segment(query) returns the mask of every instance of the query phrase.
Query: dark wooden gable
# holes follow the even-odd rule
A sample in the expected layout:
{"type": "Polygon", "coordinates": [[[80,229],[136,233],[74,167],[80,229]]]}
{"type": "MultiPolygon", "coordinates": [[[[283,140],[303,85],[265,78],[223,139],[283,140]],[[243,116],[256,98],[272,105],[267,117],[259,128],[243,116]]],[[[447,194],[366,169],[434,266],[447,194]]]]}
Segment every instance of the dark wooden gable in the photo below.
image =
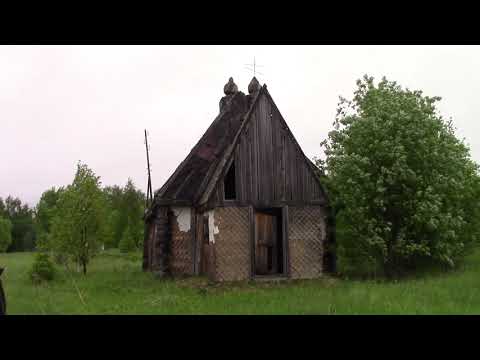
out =
{"type": "Polygon", "coordinates": [[[262,204],[267,205],[279,203],[322,203],[327,200],[318,178],[314,172],[313,165],[304,154],[287,125],[265,87],[262,87],[246,121],[240,132],[229,159],[225,164],[223,171],[210,198],[210,202],[217,205],[224,202],[224,179],[230,166],[235,166],[235,173],[236,201],[244,203],[262,204]]]}

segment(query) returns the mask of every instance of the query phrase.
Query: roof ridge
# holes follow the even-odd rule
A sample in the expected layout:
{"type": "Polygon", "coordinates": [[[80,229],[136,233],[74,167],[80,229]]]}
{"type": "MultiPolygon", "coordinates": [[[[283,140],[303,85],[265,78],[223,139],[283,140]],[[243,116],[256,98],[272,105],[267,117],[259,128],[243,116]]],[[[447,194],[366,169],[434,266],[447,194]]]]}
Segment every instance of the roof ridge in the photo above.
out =
{"type": "Polygon", "coordinates": [[[226,150],[213,171],[213,175],[205,177],[204,181],[198,191],[195,198],[194,197],[194,202],[199,202],[197,203],[202,204],[206,202],[210,196],[211,193],[218,181],[219,176],[221,172],[228,162],[238,142],[240,135],[248,122],[250,121],[251,117],[252,111],[258,100],[261,94],[266,88],[265,83],[259,90],[255,96],[250,106],[250,107],[245,115],[241,125],[238,130],[232,142],[226,150]]]}
{"type": "Polygon", "coordinates": [[[325,196],[327,195],[323,185],[313,168],[314,164],[305,154],[295,138],[291,130],[281,114],[273,99],[269,93],[265,83],[258,92],[246,116],[246,118],[240,127],[231,145],[224,155],[221,161],[224,161],[219,164],[215,172],[215,176],[212,177],[209,184],[203,193],[198,204],[203,204],[207,202],[213,190],[218,182],[221,171],[230,161],[230,159],[237,144],[241,133],[246,126],[246,125],[250,120],[252,110],[258,99],[263,92],[271,102],[279,114],[280,121],[286,126],[287,133],[291,138],[294,144],[303,156],[306,162],[308,167],[319,184],[322,192],[325,196]]]}
{"type": "Polygon", "coordinates": [[[172,174],[163,185],[159,189],[154,192],[154,197],[162,197],[164,193],[169,186],[196,152],[201,144],[203,144],[206,137],[209,133],[215,126],[225,114],[227,114],[230,109],[233,99],[237,97],[240,93],[241,94],[245,95],[240,91],[232,95],[227,101],[213,121],[190,151],[183,161],[180,163],[172,174]]]}

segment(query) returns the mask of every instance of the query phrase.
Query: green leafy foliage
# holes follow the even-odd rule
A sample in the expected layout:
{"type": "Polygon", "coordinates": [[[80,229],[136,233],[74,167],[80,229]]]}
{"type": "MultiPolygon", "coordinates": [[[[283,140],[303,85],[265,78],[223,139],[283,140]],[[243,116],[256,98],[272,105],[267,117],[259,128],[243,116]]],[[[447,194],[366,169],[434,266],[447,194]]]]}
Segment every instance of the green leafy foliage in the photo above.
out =
{"type": "Polygon", "coordinates": [[[115,248],[119,246],[119,242],[127,223],[127,218],[126,213],[124,210],[123,191],[122,187],[116,185],[114,186],[108,186],[103,189],[103,191],[106,201],[106,213],[105,244],[106,248],[115,248]]]}
{"type": "Polygon", "coordinates": [[[33,262],[32,267],[29,272],[29,276],[33,283],[39,283],[45,281],[49,281],[53,280],[55,276],[56,270],[52,261],[47,253],[37,253],[33,262]]]}
{"type": "Polygon", "coordinates": [[[35,209],[35,228],[37,236],[37,241],[36,245],[37,249],[43,249],[47,247],[48,239],[51,230],[52,222],[57,210],[57,202],[63,189],[63,188],[56,189],[53,186],[52,188],[44,192],[41,197],[35,209]]]}
{"type": "Polygon", "coordinates": [[[33,210],[27,204],[23,204],[19,198],[16,198],[9,196],[4,200],[0,198],[0,217],[9,219],[12,225],[11,231],[12,235],[12,242],[7,250],[8,252],[21,251],[28,251],[34,249],[36,239],[33,218],[33,210]]]}
{"type": "MultiPolygon", "coordinates": [[[[57,240],[52,238],[52,233],[54,218],[58,223],[60,218],[64,217],[63,208],[59,210],[59,201],[66,188],[62,187],[58,188],[52,187],[44,192],[33,210],[26,204],[22,204],[20,199],[9,196],[4,200],[0,197],[0,218],[8,219],[11,224],[11,240],[6,252],[28,251],[35,249],[43,251],[50,249],[57,240]]],[[[145,203],[145,194],[135,186],[132,180],[128,179],[127,184],[123,187],[117,185],[104,187],[101,191],[101,199],[98,195],[99,205],[98,209],[103,214],[96,238],[98,243],[108,248],[118,248],[121,239],[129,223],[133,229],[129,230],[136,248],[141,247],[143,239],[143,215],[145,203]]],[[[64,252],[56,252],[53,257],[60,264],[66,264],[68,260],[64,252]]],[[[71,195],[72,185],[69,189],[71,195]]],[[[65,195],[64,200],[69,197],[65,195]]]]}
{"type": "Polygon", "coordinates": [[[128,225],[123,234],[119,244],[119,248],[120,252],[125,253],[134,251],[137,248],[136,243],[136,239],[135,228],[129,225],[128,225]]]}
{"type": "Polygon", "coordinates": [[[90,260],[98,251],[102,243],[103,225],[104,214],[105,208],[104,197],[100,188],[100,179],[84,164],[79,163],[77,167],[77,171],[72,184],[67,186],[60,196],[57,202],[57,209],[56,214],[52,221],[50,238],[48,242],[50,247],[56,254],[74,262],[81,266],[85,275],[87,271],[87,266],[90,260]]]}
{"type": "Polygon", "coordinates": [[[435,263],[452,267],[468,253],[477,241],[480,227],[480,183],[476,165],[470,158],[468,146],[456,138],[452,121],[445,121],[437,112],[435,104],[441,98],[424,96],[421,91],[410,91],[384,78],[376,85],[371,77],[366,76],[357,82],[358,87],[351,102],[341,97],[333,130],[324,142],[326,158],[324,165],[328,176],[326,183],[337,213],[337,218],[341,216],[342,232],[338,238],[339,253],[356,263],[371,264],[373,268],[382,270],[389,276],[421,266],[435,263]]]}
{"type": "Polygon", "coordinates": [[[11,221],[8,219],[0,217],[0,252],[5,252],[8,248],[12,242],[12,233],[11,235],[12,226],[11,221]]]}
{"type": "Polygon", "coordinates": [[[143,217],[145,202],[145,196],[143,192],[136,188],[132,180],[128,179],[127,184],[122,188],[118,186],[106,187],[103,190],[107,204],[106,215],[105,244],[107,248],[112,248],[119,247],[120,242],[124,236],[128,225],[133,229],[128,229],[134,241],[135,247],[140,247],[143,240],[143,227],[144,229],[143,217]]]}
{"type": "Polygon", "coordinates": [[[136,188],[132,180],[128,179],[127,183],[124,188],[124,193],[125,211],[127,215],[128,229],[130,235],[133,239],[136,248],[138,248],[142,245],[143,237],[144,224],[143,219],[145,199],[144,193],[136,188]]]}

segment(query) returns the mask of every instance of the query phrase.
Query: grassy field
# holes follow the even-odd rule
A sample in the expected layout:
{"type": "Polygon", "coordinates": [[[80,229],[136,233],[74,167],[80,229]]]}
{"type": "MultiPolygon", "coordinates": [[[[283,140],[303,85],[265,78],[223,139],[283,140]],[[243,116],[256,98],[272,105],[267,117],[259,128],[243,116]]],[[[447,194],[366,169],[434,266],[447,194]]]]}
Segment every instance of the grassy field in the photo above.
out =
{"type": "Polygon", "coordinates": [[[28,278],[27,272],[33,261],[33,253],[0,254],[0,267],[7,268],[2,278],[7,297],[8,314],[480,314],[480,251],[469,257],[462,268],[454,272],[429,275],[420,279],[413,279],[391,282],[329,279],[267,283],[242,283],[214,285],[201,278],[189,278],[174,280],[157,280],[149,273],[141,272],[141,254],[123,255],[116,251],[108,251],[94,259],[86,277],[78,273],[68,273],[60,267],[57,279],[47,285],[33,285],[28,278]]]}

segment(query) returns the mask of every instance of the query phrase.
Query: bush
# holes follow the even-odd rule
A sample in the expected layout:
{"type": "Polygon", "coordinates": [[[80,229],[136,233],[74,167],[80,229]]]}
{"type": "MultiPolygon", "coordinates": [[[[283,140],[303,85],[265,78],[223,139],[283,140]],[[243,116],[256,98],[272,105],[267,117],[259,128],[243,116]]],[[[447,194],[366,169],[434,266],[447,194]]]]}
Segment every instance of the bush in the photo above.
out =
{"type": "Polygon", "coordinates": [[[358,82],[358,88],[352,101],[341,99],[334,127],[325,143],[327,179],[326,183],[338,217],[343,216],[342,234],[337,239],[341,254],[353,267],[364,266],[363,270],[378,269],[388,276],[402,275],[422,267],[437,265],[453,268],[470,252],[480,237],[480,179],[477,165],[471,160],[469,148],[457,138],[451,121],[446,121],[439,115],[435,105],[439,98],[423,96],[421,91],[411,91],[385,79],[375,86],[372,78],[366,77],[358,82]]]}
{"type": "Polygon", "coordinates": [[[53,263],[50,258],[50,256],[46,253],[37,253],[31,270],[30,271],[30,279],[35,283],[39,283],[43,281],[50,281],[54,279],[56,271],[53,263]]]}

